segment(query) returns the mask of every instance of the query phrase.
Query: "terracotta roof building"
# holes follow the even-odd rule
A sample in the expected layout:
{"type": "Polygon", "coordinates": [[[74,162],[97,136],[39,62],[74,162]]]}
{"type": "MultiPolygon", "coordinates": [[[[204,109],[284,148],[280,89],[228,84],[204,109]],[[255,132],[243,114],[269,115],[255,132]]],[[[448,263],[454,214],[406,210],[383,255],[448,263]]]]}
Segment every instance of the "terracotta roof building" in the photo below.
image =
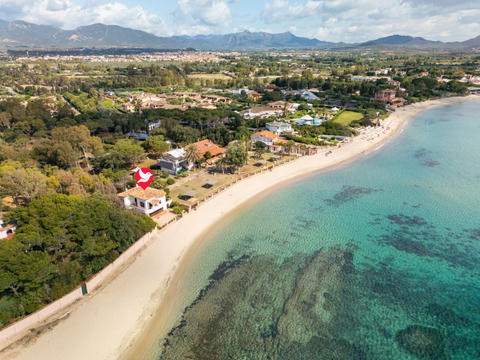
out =
{"type": "Polygon", "coordinates": [[[165,191],[159,189],[151,188],[150,187],[144,190],[140,187],[137,186],[117,195],[123,200],[126,207],[127,208],[136,210],[150,216],[157,213],[167,210],[168,207],[172,200],[167,200],[165,191]]]}
{"type": "Polygon", "coordinates": [[[200,152],[202,157],[208,152],[210,152],[211,156],[214,157],[218,156],[225,153],[227,149],[220,147],[209,140],[207,139],[200,141],[192,144],[191,146],[194,146],[198,148],[200,152]]]}
{"type": "Polygon", "coordinates": [[[280,150],[282,146],[281,144],[288,142],[286,139],[281,138],[277,135],[267,130],[263,130],[263,131],[258,132],[251,135],[251,139],[252,143],[261,142],[265,144],[267,148],[271,150],[272,151],[278,151],[280,150]]]}
{"type": "Polygon", "coordinates": [[[262,99],[262,94],[259,93],[255,91],[253,91],[248,94],[248,96],[249,98],[254,101],[258,101],[262,99]]]}

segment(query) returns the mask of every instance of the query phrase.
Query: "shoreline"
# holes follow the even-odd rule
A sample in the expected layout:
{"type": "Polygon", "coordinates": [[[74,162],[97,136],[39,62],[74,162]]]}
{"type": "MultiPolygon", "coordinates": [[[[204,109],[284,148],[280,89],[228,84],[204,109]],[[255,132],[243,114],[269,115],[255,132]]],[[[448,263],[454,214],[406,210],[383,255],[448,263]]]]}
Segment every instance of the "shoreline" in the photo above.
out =
{"type": "MultiPolygon", "coordinates": [[[[402,132],[414,116],[433,107],[453,105],[480,98],[472,96],[437,99],[410,105],[391,114],[384,122],[384,127],[390,127],[389,131],[379,128],[364,131],[351,142],[334,149],[332,154],[326,157],[324,149],[317,155],[303,157],[263,173],[244,179],[201,205],[198,210],[194,211],[159,233],[149,246],[140,253],[132,264],[100,289],[68,309],[64,319],[28,342],[21,342],[5,351],[5,359],[96,359],[139,358],[147,354],[158,335],[167,332],[176,320],[175,311],[175,299],[189,265],[188,261],[202,245],[214,226],[260,198],[267,196],[280,187],[316,174],[332,170],[349,163],[361,156],[379,150],[386,142],[402,132]]],[[[57,315],[51,322],[59,319],[57,315]]]]}

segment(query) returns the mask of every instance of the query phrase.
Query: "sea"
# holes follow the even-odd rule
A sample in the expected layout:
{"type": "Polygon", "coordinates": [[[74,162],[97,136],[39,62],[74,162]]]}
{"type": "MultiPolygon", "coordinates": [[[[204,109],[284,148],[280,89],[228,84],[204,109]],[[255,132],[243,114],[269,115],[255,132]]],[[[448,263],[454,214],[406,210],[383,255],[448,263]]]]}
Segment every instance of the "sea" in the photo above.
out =
{"type": "Polygon", "coordinates": [[[480,359],[480,100],[429,109],[414,117],[404,132],[378,150],[330,172],[321,173],[281,187],[271,194],[243,208],[217,225],[190,264],[179,302],[180,313],[176,324],[167,335],[159,335],[151,352],[152,358],[160,360],[191,359],[207,360],[212,359],[286,359],[291,360],[334,359],[480,359]]]}

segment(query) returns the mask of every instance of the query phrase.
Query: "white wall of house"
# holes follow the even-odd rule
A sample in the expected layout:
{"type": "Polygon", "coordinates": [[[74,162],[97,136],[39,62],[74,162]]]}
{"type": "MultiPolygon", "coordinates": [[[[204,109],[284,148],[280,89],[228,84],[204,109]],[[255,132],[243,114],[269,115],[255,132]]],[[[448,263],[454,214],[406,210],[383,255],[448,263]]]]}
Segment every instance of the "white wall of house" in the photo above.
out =
{"type": "Polygon", "coordinates": [[[271,131],[273,133],[278,135],[289,132],[292,132],[293,130],[290,124],[284,123],[286,124],[275,124],[267,123],[266,126],[267,130],[271,131]]]}
{"type": "Polygon", "coordinates": [[[8,236],[9,235],[14,233],[16,229],[15,225],[14,227],[10,226],[7,227],[7,224],[4,223],[2,219],[0,219],[0,240],[2,239],[6,239],[8,236]]]}
{"type": "Polygon", "coordinates": [[[147,200],[143,200],[131,196],[123,198],[124,202],[126,208],[131,208],[142,213],[149,215],[160,210],[165,211],[168,207],[172,200],[167,201],[166,197],[158,198],[154,198],[147,200]],[[160,200],[156,203],[152,205],[152,200],[160,200]]]}
{"type": "Polygon", "coordinates": [[[267,145],[272,145],[274,144],[273,140],[265,136],[261,135],[252,135],[251,138],[252,143],[254,143],[258,141],[262,142],[267,145]]]}

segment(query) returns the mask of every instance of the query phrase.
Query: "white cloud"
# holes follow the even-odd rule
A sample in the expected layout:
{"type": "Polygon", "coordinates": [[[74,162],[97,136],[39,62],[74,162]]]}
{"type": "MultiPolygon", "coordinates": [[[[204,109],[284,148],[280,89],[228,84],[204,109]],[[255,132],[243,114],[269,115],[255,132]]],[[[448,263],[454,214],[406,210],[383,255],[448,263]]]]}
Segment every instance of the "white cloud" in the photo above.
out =
{"type": "Polygon", "coordinates": [[[142,3],[141,0],[71,0],[0,0],[0,19],[9,20],[20,19],[35,23],[53,25],[68,29],[99,22],[129,27],[150,32],[157,35],[223,33],[247,29],[251,31],[267,29],[274,32],[283,32],[289,30],[299,36],[316,37],[322,40],[353,42],[357,42],[394,34],[401,34],[425,37],[429,39],[446,41],[463,40],[480,35],[480,9],[478,5],[479,0],[284,0],[258,0],[254,1],[232,0],[157,0],[159,4],[168,3],[168,7],[158,6],[156,11],[142,6],[126,5],[133,3],[142,3]]]}
{"type": "Polygon", "coordinates": [[[7,20],[14,20],[19,19],[38,24],[53,25],[59,26],[66,29],[71,29],[79,26],[88,25],[94,23],[103,23],[111,25],[118,25],[146,31],[159,35],[169,35],[173,33],[166,25],[162,18],[157,15],[147,12],[143,7],[139,6],[131,8],[119,2],[115,2],[91,1],[82,7],[69,0],[0,0],[0,16],[7,20]]]}
{"type": "Polygon", "coordinates": [[[184,34],[195,34],[200,32],[205,33],[226,28],[231,24],[232,17],[229,5],[226,0],[178,0],[177,7],[173,14],[176,20],[177,32],[184,34]]]}
{"type": "Polygon", "coordinates": [[[313,36],[323,40],[337,41],[356,42],[394,34],[401,34],[426,37],[431,39],[448,41],[457,40],[464,40],[469,37],[477,36],[480,32],[478,0],[470,0],[453,2],[449,0],[329,0],[271,0],[264,5],[262,17],[265,22],[286,28],[293,25],[297,26],[297,32],[307,36],[313,36]]]}

